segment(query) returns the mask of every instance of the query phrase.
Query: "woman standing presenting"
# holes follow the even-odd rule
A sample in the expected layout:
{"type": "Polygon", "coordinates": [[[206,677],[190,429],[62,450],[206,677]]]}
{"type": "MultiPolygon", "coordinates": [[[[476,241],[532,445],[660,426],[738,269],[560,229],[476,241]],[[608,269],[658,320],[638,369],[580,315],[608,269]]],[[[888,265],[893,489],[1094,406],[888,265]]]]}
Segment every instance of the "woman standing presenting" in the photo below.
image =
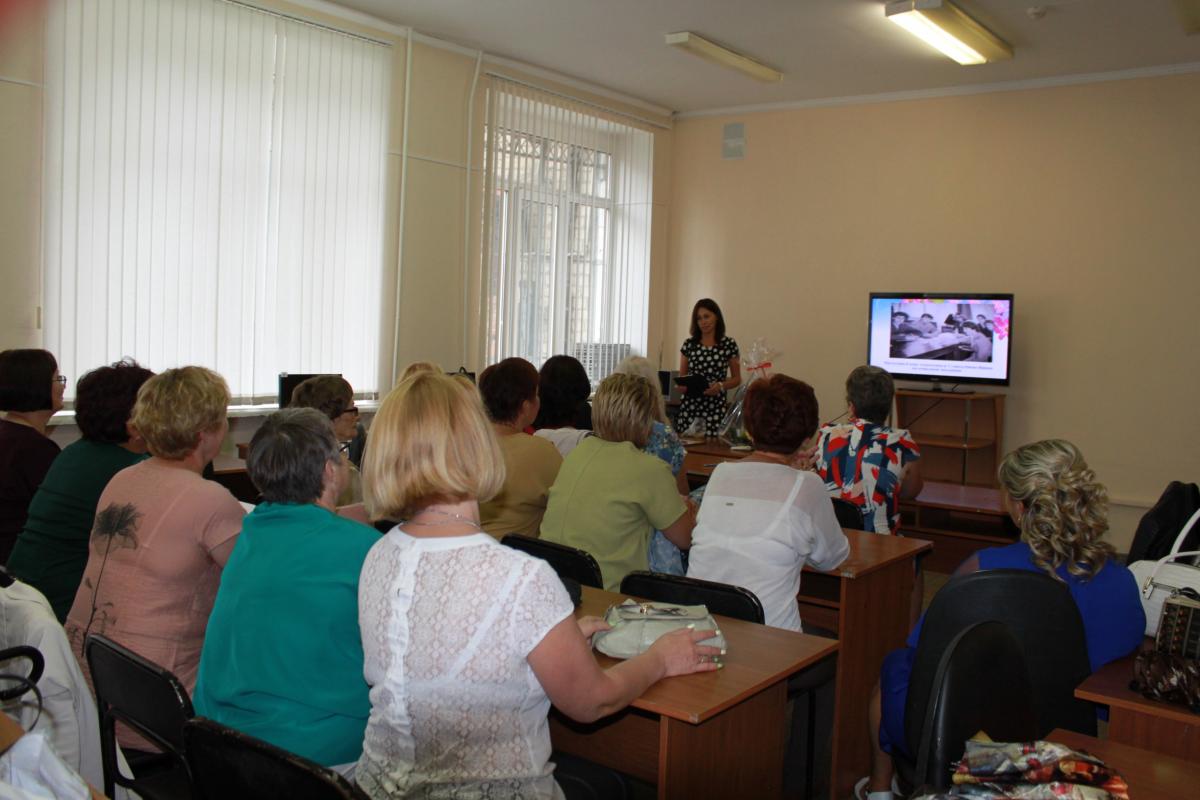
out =
{"type": "Polygon", "coordinates": [[[686,391],[676,419],[676,430],[685,432],[696,418],[704,418],[706,435],[715,436],[726,412],[726,391],[737,387],[741,382],[739,351],[736,341],[725,335],[725,323],[719,306],[711,299],[703,298],[694,305],[690,327],[690,337],[682,344],[679,376],[701,375],[709,385],[700,396],[686,391]]]}

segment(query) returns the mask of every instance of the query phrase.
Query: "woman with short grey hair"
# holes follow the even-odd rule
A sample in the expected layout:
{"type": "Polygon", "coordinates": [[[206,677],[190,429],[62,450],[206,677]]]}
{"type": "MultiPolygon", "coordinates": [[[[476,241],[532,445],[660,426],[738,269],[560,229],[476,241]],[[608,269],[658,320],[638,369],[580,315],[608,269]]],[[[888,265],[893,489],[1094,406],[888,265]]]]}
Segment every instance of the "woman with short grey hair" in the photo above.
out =
{"type": "Polygon", "coordinates": [[[358,579],[366,554],[379,538],[375,530],[337,515],[335,504],[347,470],[329,417],[312,408],[286,408],[267,418],[251,441],[247,462],[248,473],[264,499],[245,520],[244,528],[226,566],[208,626],[193,700],[199,713],[329,767],[350,767],[358,759],[370,709],[357,616],[358,579]]]}

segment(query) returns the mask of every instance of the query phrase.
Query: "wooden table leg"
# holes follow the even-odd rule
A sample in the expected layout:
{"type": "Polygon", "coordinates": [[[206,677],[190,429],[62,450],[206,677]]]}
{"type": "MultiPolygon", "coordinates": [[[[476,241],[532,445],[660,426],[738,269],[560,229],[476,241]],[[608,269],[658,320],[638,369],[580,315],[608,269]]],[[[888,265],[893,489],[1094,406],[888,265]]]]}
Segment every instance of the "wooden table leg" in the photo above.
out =
{"type": "Polygon", "coordinates": [[[914,581],[913,559],[904,559],[852,579],[842,578],[839,617],[840,650],[838,658],[831,780],[832,797],[837,800],[852,796],[854,783],[869,772],[871,747],[867,729],[868,707],[871,691],[878,681],[882,660],[887,653],[903,645],[909,630],[909,610],[914,581]]]}
{"type": "Polygon", "coordinates": [[[697,726],[669,718],[661,719],[660,730],[658,799],[680,799],[755,797],[761,800],[775,800],[781,796],[785,738],[786,683],[782,681],[697,726]]]}

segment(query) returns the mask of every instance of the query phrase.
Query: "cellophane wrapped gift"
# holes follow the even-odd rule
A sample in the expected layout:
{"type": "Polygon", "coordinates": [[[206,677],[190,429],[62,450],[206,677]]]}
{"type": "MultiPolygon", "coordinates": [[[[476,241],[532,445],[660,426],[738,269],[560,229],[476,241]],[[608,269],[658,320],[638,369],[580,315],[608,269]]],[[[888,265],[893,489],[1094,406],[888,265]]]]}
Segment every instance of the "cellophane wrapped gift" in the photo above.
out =
{"type": "Polygon", "coordinates": [[[745,429],[743,414],[744,399],[749,387],[754,381],[767,376],[774,360],[781,354],[770,347],[763,337],[755,339],[741,357],[741,362],[744,372],[744,378],[734,395],[733,400],[719,428],[719,437],[731,445],[747,445],[751,444],[745,429]]]}

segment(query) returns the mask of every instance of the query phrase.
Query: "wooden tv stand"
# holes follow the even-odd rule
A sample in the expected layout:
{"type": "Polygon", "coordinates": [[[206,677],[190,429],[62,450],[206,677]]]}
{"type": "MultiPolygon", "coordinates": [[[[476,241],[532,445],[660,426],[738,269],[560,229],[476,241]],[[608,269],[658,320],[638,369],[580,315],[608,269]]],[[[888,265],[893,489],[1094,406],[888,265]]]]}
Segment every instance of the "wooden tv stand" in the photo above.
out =
{"type": "Polygon", "coordinates": [[[895,393],[896,413],[896,427],[908,429],[921,451],[920,469],[923,477],[928,480],[989,487],[995,486],[995,475],[1001,456],[1005,395],[996,393],[934,391],[897,389],[895,393]]]}
{"type": "Polygon", "coordinates": [[[901,516],[900,531],[906,536],[932,542],[935,550],[926,558],[926,567],[934,572],[950,573],[966,558],[980,549],[1013,544],[1020,535],[1003,507],[999,489],[936,481],[926,481],[918,498],[900,502],[901,516]]]}

